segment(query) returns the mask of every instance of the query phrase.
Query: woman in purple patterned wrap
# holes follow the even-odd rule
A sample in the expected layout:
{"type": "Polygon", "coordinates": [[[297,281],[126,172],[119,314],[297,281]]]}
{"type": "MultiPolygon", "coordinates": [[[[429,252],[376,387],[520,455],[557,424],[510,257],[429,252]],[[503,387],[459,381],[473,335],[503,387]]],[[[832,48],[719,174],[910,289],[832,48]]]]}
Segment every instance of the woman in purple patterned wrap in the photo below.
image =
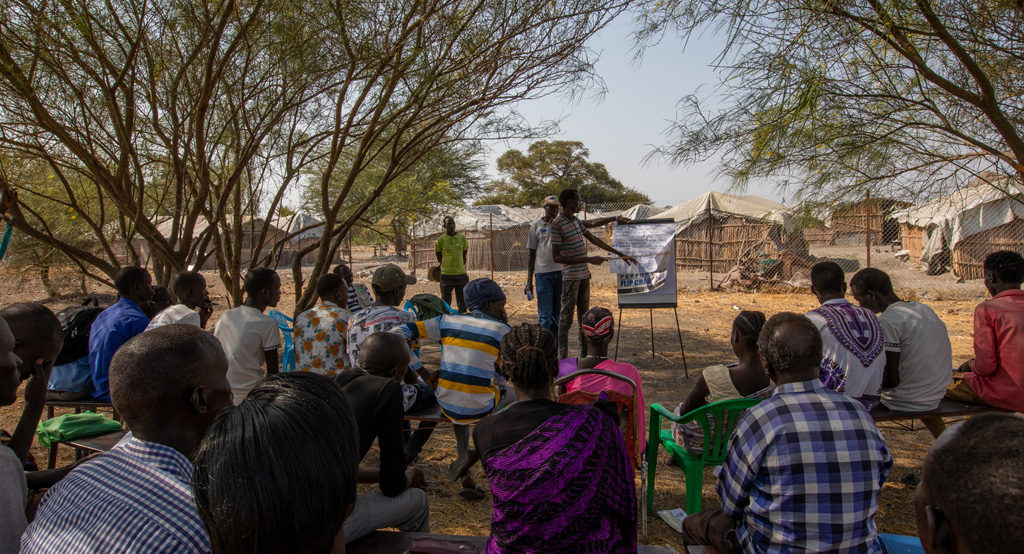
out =
{"type": "Polygon", "coordinates": [[[636,495],[633,469],[620,432],[616,406],[604,397],[593,405],[567,405],[554,401],[552,387],[557,371],[557,345],[552,333],[537,324],[523,323],[504,336],[500,349],[500,371],[514,386],[518,401],[507,408],[480,421],[474,432],[474,443],[483,463],[493,498],[491,532],[485,551],[489,554],[518,553],[635,553],[637,549],[636,522],[636,495]]]}

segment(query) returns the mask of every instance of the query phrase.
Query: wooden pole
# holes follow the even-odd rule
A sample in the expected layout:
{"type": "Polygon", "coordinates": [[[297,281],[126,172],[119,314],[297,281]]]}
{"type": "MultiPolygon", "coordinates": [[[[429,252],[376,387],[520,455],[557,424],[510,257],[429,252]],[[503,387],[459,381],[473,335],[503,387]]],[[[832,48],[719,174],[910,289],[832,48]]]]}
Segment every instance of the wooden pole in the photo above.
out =
{"type": "Polygon", "coordinates": [[[870,190],[866,194],[866,203],[865,207],[866,211],[866,267],[871,268],[871,217],[870,190]]]}
{"type": "Polygon", "coordinates": [[[708,223],[707,234],[708,256],[709,262],[709,286],[710,290],[715,290],[714,279],[714,259],[712,239],[712,233],[713,219],[710,208],[710,202],[707,207],[707,219],[708,223]]]}
{"type": "Polygon", "coordinates": [[[491,276],[492,282],[494,279],[494,249],[493,220],[493,213],[489,213],[490,224],[489,235],[490,257],[490,264],[491,276]]]}

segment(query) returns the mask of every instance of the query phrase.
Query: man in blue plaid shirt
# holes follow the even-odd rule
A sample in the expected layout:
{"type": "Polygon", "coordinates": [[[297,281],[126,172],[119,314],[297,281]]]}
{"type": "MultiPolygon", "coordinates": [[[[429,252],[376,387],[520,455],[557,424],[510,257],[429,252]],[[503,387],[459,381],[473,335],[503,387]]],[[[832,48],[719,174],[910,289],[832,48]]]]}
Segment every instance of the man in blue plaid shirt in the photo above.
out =
{"type": "Polygon", "coordinates": [[[790,553],[817,552],[881,554],[875,519],[878,497],[893,460],[871,416],[861,403],[824,387],[818,379],[822,354],[822,340],[815,325],[803,315],[782,312],[767,320],[758,343],[765,369],[777,388],[772,397],[745,412],[730,440],[727,458],[715,487],[722,498],[722,510],[704,511],[684,519],[684,542],[688,545],[712,545],[722,552],[765,553],[790,553]]]}

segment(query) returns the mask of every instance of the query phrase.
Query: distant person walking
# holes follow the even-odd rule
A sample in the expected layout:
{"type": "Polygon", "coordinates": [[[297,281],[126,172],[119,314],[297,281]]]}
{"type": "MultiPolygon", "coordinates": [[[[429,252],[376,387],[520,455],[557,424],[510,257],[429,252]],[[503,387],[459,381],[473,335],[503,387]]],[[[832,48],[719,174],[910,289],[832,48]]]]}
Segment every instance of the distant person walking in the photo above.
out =
{"type": "MultiPolygon", "coordinates": [[[[602,265],[608,258],[601,256],[587,256],[587,241],[606,251],[622,258],[630,264],[637,264],[636,260],[620,252],[591,234],[587,229],[602,226],[612,222],[626,223],[630,220],[622,216],[613,216],[584,221],[577,218],[576,214],[581,210],[583,201],[577,189],[563,189],[559,195],[560,213],[552,222],[550,229],[552,258],[555,263],[565,264],[562,275],[561,309],[558,326],[558,359],[568,359],[568,334],[573,323],[574,309],[579,322],[589,309],[590,289],[590,272],[587,264],[602,265]]],[[[578,323],[579,340],[581,347],[580,357],[587,357],[587,342],[584,338],[582,328],[578,323]]]]}
{"type": "Polygon", "coordinates": [[[440,282],[442,299],[451,306],[452,302],[452,293],[454,289],[459,313],[467,313],[467,309],[463,293],[464,288],[469,281],[468,275],[466,271],[466,261],[468,249],[468,242],[465,236],[456,232],[455,221],[453,217],[447,215],[444,219],[444,227],[445,233],[438,238],[435,245],[435,254],[441,268],[440,282]]]}
{"type": "Polygon", "coordinates": [[[560,210],[557,197],[549,196],[542,201],[544,216],[533,223],[530,229],[527,240],[528,258],[528,274],[524,292],[530,299],[534,286],[534,277],[536,277],[536,290],[538,317],[538,324],[550,331],[554,337],[558,337],[559,316],[561,309],[562,279],[563,264],[555,263],[552,257],[550,226],[560,210]]]}

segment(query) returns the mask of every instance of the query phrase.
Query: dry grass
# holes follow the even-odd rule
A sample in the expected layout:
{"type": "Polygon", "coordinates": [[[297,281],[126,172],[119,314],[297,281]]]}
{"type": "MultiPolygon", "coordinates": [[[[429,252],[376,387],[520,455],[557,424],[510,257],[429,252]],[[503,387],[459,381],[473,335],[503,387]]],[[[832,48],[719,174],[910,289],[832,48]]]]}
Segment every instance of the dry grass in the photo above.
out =
{"type": "MultiPolygon", "coordinates": [[[[624,312],[618,360],[635,364],[642,374],[647,401],[674,407],[689,392],[701,368],[730,359],[732,355],[727,339],[731,323],[738,309],[760,310],[769,316],[780,311],[804,312],[817,306],[810,294],[766,294],[682,291],[679,297],[679,317],[690,375],[690,379],[685,378],[674,326],[675,321],[669,310],[656,311],[654,317],[656,356],[651,355],[648,313],[644,310],[624,312]]],[[[467,535],[487,535],[489,526],[490,501],[466,502],[458,496],[458,485],[447,480],[447,466],[454,457],[455,447],[453,435],[449,429],[439,429],[424,450],[420,463],[428,479],[437,484],[429,490],[433,532],[467,535]]],[[[916,535],[912,500],[914,488],[899,482],[907,473],[919,473],[923,456],[933,440],[926,430],[906,431],[887,424],[882,430],[896,461],[880,500],[878,522],[881,532],[916,535]]],[[[924,294],[920,297],[937,312],[949,328],[955,364],[971,356],[971,313],[981,294],[975,298],[958,298],[924,294]]],[[[660,452],[654,509],[681,507],[685,504],[683,479],[680,470],[664,465],[668,456],[660,452]]],[[[506,274],[498,278],[509,297],[508,311],[513,324],[535,319],[535,303],[527,302],[521,293],[523,274],[506,274]]],[[[680,537],[653,513],[649,520],[649,544],[670,544],[683,553],[680,537]]],[[[4,303],[39,298],[42,290],[24,282],[4,296],[4,303]]],[[[12,407],[0,408],[0,428],[13,430],[23,408],[20,402],[12,407]]],[[[593,292],[592,305],[616,306],[614,291],[606,285],[597,285],[593,292]]],[[[719,503],[709,471],[704,482],[704,508],[711,508],[719,503]]],[[[210,276],[214,299],[221,311],[227,307],[215,277],[210,276]]],[[[436,284],[421,283],[410,287],[409,296],[421,292],[437,292],[436,284]]],[[[289,276],[283,273],[285,294],[280,306],[290,306],[292,301],[289,276]]],[[[63,448],[59,464],[70,463],[72,456],[71,449],[63,448]]],[[[37,445],[33,452],[40,462],[45,463],[45,451],[37,445]]],[[[50,305],[55,311],[72,302],[55,302],[50,305]]],[[[476,467],[480,485],[487,489],[487,482],[476,467]]],[[[376,453],[372,450],[365,463],[373,463],[376,453]]]]}

